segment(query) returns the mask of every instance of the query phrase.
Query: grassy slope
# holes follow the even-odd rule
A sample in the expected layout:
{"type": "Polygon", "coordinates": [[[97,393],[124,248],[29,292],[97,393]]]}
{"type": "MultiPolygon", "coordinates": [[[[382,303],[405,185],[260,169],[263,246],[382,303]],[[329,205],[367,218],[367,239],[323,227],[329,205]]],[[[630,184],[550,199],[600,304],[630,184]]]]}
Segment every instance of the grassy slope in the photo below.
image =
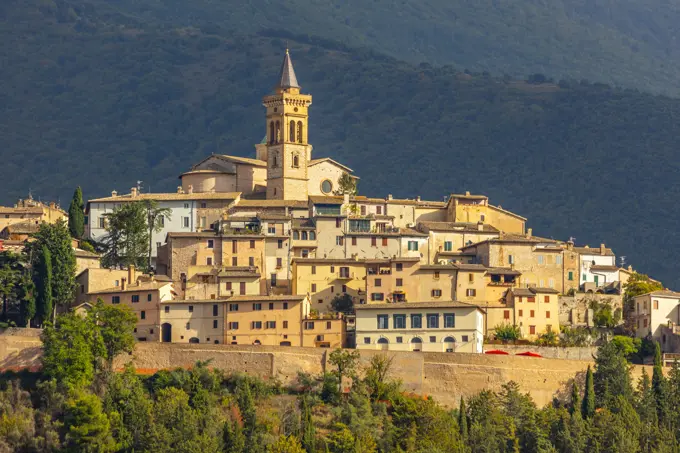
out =
{"type": "MultiPolygon", "coordinates": [[[[306,91],[314,95],[310,132],[315,156],[331,156],[353,167],[362,178],[360,190],[368,194],[440,198],[450,192],[467,190],[489,194],[494,202],[528,217],[537,234],[564,238],[575,236],[578,242],[594,245],[604,241],[631,262],[670,284],[680,283],[670,267],[680,238],[674,226],[680,220],[674,201],[679,195],[677,149],[680,137],[680,101],[601,86],[529,86],[481,76],[469,77],[447,68],[414,67],[381,55],[327,43],[322,46],[292,41],[291,46],[298,77],[306,91]]],[[[111,9],[71,9],[44,1],[40,7],[19,9],[0,6],[0,37],[10,45],[0,47],[0,135],[3,139],[1,178],[4,183],[0,201],[8,204],[31,187],[37,196],[69,198],[75,184],[82,184],[88,198],[128,188],[139,178],[154,191],[175,189],[178,173],[213,151],[247,156],[265,133],[260,100],[273,84],[285,44],[283,39],[249,36],[214,28],[211,33],[193,28],[161,28],[111,9]]]]}

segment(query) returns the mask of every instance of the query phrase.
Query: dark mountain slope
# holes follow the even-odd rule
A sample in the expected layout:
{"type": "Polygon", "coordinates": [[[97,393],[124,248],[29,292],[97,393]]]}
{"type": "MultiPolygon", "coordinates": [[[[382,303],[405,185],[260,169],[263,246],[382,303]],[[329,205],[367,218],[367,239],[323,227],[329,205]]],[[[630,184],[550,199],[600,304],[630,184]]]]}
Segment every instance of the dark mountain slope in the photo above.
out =
{"type": "MultiPolygon", "coordinates": [[[[674,202],[679,197],[677,148],[680,141],[680,100],[609,88],[602,85],[528,84],[460,73],[450,68],[416,67],[367,50],[355,50],[328,41],[289,42],[302,89],[314,95],[310,131],[315,157],[330,156],[350,165],[361,177],[360,191],[370,195],[421,196],[433,199],[464,190],[489,194],[493,202],[527,216],[536,233],[596,245],[604,241],[636,266],[671,284],[678,284],[673,252],[680,244],[675,226],[680,218],[674,202]]],[[[82,184],[87,198],[104,195],[114,188],[124,192],[140,178],[152,191],[175,190],[179,173],[212,152],[252,156],[253,146],[265,134],[261,98],[273,86],[285,45],[284,38],[242,35],[221,30],[157,26],[111,9],[90,8],[80,2],[53,8],[31,0],[0,5],[0,39],[8,45],[0,46],[0,115],[2,203],[10,203],[31,188],[36,196],[69,198],[75,185],[82,184]]]]}

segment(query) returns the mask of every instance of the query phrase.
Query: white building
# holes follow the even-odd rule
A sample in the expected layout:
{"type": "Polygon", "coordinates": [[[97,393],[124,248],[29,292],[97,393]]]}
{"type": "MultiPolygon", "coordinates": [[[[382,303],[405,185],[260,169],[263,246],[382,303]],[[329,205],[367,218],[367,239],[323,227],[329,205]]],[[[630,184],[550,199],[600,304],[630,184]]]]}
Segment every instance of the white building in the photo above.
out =
{"type": "Polygon", "coordinates": [[[594,286],[594,288],[599,288],[619,280],[619,269],[616,265],[616,258],[612,250],[601,244],[599,248],[581,247],[574,247],[573,250],[579,254],[579,268],[580,266],[579,286],[585,289],[589,286],[594,286]]]}
{"type": "Polygon", "coordinates": [[[157,201],[159,208],[167,208],[171,210],[171,215],[163,218],[161,222],[163,226],[161,230],[152,234],[152,261],[157,255],[158,247],[165,243],[165,238],[169,232],[196,232],[211,229],[212,225],[221,218],[222,213],[240,199],[240,193],[229,192],[219,193],[186,193],[181,189],[176,193],[138,193],[136,188],[132,188],[130,194],[118,195],[115,191],[108,197],[89,200],[87,205],[85,222],[86,226],[85,235],[92,240],[101,241],[106,237],[106,214],[110,214],[118,207],[125,203],[149,200],[157,201]]]}
{"type": "Polygon", "coordinates": [[[666,341],[664,337],[663,327],[669,327],[671,331],[675,331],[674,326],[680,325],[680,293],[667,290],[660,290],[634,297],[635,309],[635,317],[636,337],[643,338],[650,336],[662,343],[662,349],[666,341]]]}
{"type": "Polygon", "coordinates": [[[375,303],[356,306],[356,349],[437,352],[459,352],[482,353],[483,345],[484,309],[464,302],[443,302],[375,303]]]}

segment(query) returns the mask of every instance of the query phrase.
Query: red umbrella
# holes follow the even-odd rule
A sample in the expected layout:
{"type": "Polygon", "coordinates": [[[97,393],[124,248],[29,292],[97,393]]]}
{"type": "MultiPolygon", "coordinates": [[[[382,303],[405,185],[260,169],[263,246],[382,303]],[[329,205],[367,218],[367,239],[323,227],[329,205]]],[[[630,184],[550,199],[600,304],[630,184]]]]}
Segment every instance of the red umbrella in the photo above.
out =
{"type": "Polygon", "coordinates": [[[524,353],[515,354],[518,356],[522,356],[533,357],[542,358],[542,355],[532,352],[522,352],[524,353]]]}
{"type": "Polygon", "coordinates": [[[490,351],[486,351],[485,354],[502,355],[509,355],[509,353],[505,351],[499,350],[488,350],[490,351]]]}

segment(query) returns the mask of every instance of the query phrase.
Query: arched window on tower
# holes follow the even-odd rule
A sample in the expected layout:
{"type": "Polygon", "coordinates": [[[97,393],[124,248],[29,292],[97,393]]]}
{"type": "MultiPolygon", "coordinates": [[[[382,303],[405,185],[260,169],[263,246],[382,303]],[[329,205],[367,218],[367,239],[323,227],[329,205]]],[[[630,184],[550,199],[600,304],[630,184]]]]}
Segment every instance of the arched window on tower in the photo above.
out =
{"type": "Polygon", "coordinates": [[[289,141],[291,142],[295,142],[295,121],[291,120],[289,130],[289,141]]]}
{"type": "Polygon", "coordinates": [[[296,153],[293,157],[292,165],[294,168],[298,168],[299,166],[299,155],[297,154],[296,153]]]}
{"type": "Polygon", "coordinates": [[[275,142],[275,132],[274,123],[275,122],[271,121],[269,127],[269,142],[270,144],[274,144],[275,142]]]}
{"type": "Polygon", "coordinates": [[[299,143],[303,143],[303,123],[300,121],[298,121],[297,126],[297,142],[299,143]]]}
{"type": "Polygon", "coordinates": [[[275,126],[276,131],[275,132],[275,137],[276,135],[275,141],[276,139],[275,143],[279,143],[282,142],[281,137],[281,126],[280,121],[277,120],[275,126]]]}
{"type": "Polygon", "coordinates": [[[274,153],[273,156],[272,163],[272,167],[275,168],[278,166],[278,153],[274,153]]]}

